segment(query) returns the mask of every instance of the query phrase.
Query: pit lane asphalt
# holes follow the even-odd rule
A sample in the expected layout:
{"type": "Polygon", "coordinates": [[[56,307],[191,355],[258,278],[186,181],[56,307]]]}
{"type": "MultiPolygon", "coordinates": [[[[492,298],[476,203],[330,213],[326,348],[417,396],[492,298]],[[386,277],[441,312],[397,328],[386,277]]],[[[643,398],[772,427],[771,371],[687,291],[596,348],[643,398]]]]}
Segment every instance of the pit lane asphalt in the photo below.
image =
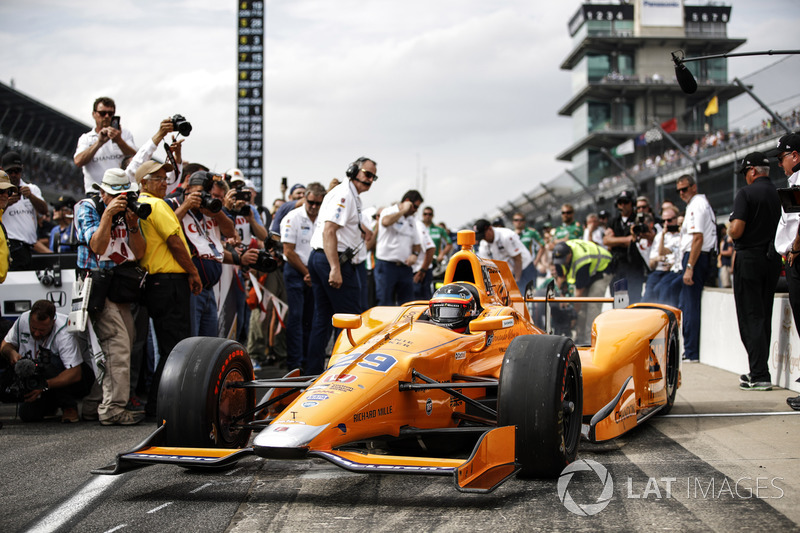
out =
{"type": "Polygon", "coordinates": [[[208,532],[293,531],[350,531],[579,530],[641,531],[647,529],[800,531],[800,418],[785,405],[785,397],[795,394],[781,389],[765,392],[739,391],[737,375],[703,365],[684,365],[683,382],[672,415],[770,413],[751,416],[715,417],[659,417],[608,444],[582,444],[579,458],[602,466],[574,474],[562,496],[596,515],[582,517],[567,510],[559,497],[557,481],[512,479],[489,495],[457,493],[450,478],[351,474],[321,460],[269,461],[253,458],[242,461],[231,471],[200,474],[172,466],[150,467],[118,476],[93,476],[89,470],[111,463],[116,453],[129,449],[148,435],[153,426],[103,427],[97,423],[61,424],[58,419],[38,424],[25,424],[13,419],[14,406],[0,405],[0,493],[2,497],[0,531],[188,531],[208,532]],[[596,472],[606,469],[613,486],[606,508],[593,507],[605,486],[596,472]]]}

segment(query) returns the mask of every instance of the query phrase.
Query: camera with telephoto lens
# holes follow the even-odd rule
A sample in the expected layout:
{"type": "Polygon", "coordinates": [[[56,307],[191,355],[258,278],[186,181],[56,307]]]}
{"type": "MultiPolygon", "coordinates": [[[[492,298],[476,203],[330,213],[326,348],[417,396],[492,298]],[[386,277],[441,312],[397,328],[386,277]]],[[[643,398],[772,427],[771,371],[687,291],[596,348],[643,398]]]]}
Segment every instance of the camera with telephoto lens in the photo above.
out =
{"type": "Polygon", "coordinates": [[[648,232],[648,228],[644,220],[644,213],[637,213],[634,224],[633,229],[634,234],[639,235],[648,232]]]}
{"type": "MultiPolygon", "coordinates": [[[[134,192],[123,193],[127,203],[127,208],[131,210],[137,217],[144,220],[148,218],[152,211],[152,207],[148,204],[138,202],[138,194],[134,192]]],[[[124,217],[124,212],[120,214],[124,217]]]]}
{"type": "MultiPolygon", "coordinates": [[[[44,389],[47,385],[45,374],[44,365],[40,364],[29,358],[22,358],[15,364],[13,368],[9,368],[3,371],[0,388],[0,401],[8,403],[16,403],[24,401],[26,395],[34,390],[40,389],[44,389]]],[[[40,348],[40,357],[42,351],[50,352],[45,348],[40,348]]]]}
{"type": "Polygon", "coordinates": [[[221,211],[223,205],[221,200],[212,196],[209,192],[203,191],[201,193],[201,203],[200,207],[209,211],[216,214],[221,211]]]}
{"type": "Polygon", "coordinates": [[[192,125],[187,121],[185,117],[179,114],[175,114],[171,119],[172,120],[173,130],[178,132],[185,137],[189,136],[192,130],[192,125]]]}

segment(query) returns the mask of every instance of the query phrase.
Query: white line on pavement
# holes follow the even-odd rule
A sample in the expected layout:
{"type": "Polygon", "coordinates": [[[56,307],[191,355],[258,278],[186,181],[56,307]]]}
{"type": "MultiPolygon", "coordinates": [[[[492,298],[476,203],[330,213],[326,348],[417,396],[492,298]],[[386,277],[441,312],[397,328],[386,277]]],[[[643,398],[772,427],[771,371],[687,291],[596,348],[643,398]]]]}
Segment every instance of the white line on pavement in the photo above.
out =
{"type": "Polygon", "coordinates": [[[205,484],[189,492],[191,493],[189,494],[193,494],[198,492],[208,487],[214,485],[211,483],[205,483],[205,484]]]}
{"type": "Polygon", "coordinates": [[[151,514],[156,512],[172,504],[174,502],[167,502],[148,511],[147,510],[147,514],[151,514]]]}
{"type": "Polygon", "coordinates": [[[92,503],[97,498],[116,483],[122,480],[122,476],[98,475],[88,483],[76,494],[54,509],[50,513],[29,529],[29,533],[43,533],[56,531],[64,525],[71,519],[92,503]]]}

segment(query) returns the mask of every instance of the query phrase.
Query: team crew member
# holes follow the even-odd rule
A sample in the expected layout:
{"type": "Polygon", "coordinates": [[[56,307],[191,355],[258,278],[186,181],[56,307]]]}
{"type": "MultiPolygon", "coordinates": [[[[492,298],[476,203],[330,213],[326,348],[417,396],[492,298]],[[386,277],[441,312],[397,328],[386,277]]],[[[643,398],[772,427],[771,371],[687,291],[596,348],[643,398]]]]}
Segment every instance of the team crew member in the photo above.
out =
{"type": "Polygon", "coordinates": [[[745,390],[768,390],[772,388],[768,362],[771,333],[771,323],[775,289],[781,266],[780,260],[774,250],[773,239],[781,214],[781,206],[776,189],[769,178],[769,159],[761,152],[752,152],[743,159],[740,172],[744,174],[747,184],[736,195],[728,233],[734,241],[736,253],[736,267],[734,271],[734,292],[740,336],[748,354],[750,372],[742,376],[740,387],[745,390]]]}
{"type": "MultiPolygon", "coordinates": [[[[800,236],[798,232],[800,225],[800,213],[788,213],[782,211],[774,242],[776,251],[785,258],[785,269],[789,295],[789,300],[797,331],[800,331],[800,260],[800,236]]],[[[783,136],[779,139],[777,149],[777,157],[779,165],[788,178],[789,187],[800,186],[800,135],[794,133],[783,136]]],[[[787,398],[787,403],[795,410],[800,410],[800,396],[787,398]]]]}
{"type": "Polygon", "coordinates": [[[148,160],[136,171],[136,179],[143,189],[138,201],[151,206],[152,211],[146,220],[140,221],[141,231],[146,242],[146,248],[140,263],[148,272],[145,290],[145,300],[149,315],[152,320],[159,350],[159,360],[152,379],[146,410],[147,416],[155,416],[159,381],[168,357],[175,345],[191,335],[190,306],[190,294],[200,294],[203,286],[197,269],[192,261],[190,251],[177,216],[163,199],[167,189],[167,172],[173,170],[171,165],[148,160]]]}
{"type": "MultiPolygon", "coordinates": [[[[126,194],[138,190],[137,185],[130,182],[124,171],[120,169],[109,169],[105,173],[99,186],[95,185],[93,189],[100,192],[99,197],[90,197],[77,203],[75,212],[78,242],[77,266],[86,273],[97,272],[101,269],[130,268],[144,255],[146,245],[139,230],[136,213],[127,208],[126,194]]],[[[130,305],[131,301],[123,302],[109,291],[105,299],[103,309],[90,315],[92,325],[106,359],[105,370],[101,387],[95,387],[83,403],[83,417],[87,420],[99,420],[102,425],[131,425],[142,421],[142,414],[126,409],[130,396],[130,374],[131,352],[135,337],[135,327],[130,305]]]]}
{"type": "Polygon", "coordinates": [[[412,267],[416,263],[421,251],[421,244],[414,217],[424,198],[415,190],[409,190],[403,195],[401,203],[385,208],[380,215],[377,234],[375,276],[378,305],[388,306],[406,303],[414,298],[414,275],[412,267]]]}
{"type": "MultiPolygon", "coordinates": [[[[553,251],[553,263],[556,268],[557,278],[565,278],[568,283],[575,286],[575,296],[602,297],[612,278],[611,272],[613,263],[613,258],[612,254],[594,242],[576,239],[556,244],[553,251]]],[[[599,315],[602,309],[602,303],[588,303],[583,305],[577,304],[578,318],[576,329],[576,344],[589,344],[591,340],[591,330],[594,319],[599,315]]]]}
{"type": "Polygon", "coordinates": [[[520,292],[524,294],[528,284],[533,282],[536,276],[531,254],[523,245],[516,233],[512,229],[493,227],[486,219],[479,219],[473,228],[476,234],[476,239],[480,242],[477,255],[508,262],[520,292]]]}
{"type": "Polygon", "coordinates": [[[714,212],[705,196],[697,193],[697,186],[692,176],[684,175],[677,179],[676,189],[681,198],[687,205],[681,232],[680,257],[682,257],[683,275],[683,284],[680,295],[681,309],[683,313],[684,359],[691,362],[699,362],[699,340],[701,320],[701,301],[703,285],[708,273],[710,252],[716,249],[717,238],[714,212]]]}
{"type": "Polygon", "coordinates": [[[7,236],[2,217],[8,203],[9,196],[17,191],[17,187],[11,181],[9,177],[4,171],[0,170],[0,284],[5,281],[9,267],[9,250],[7,236]]]}
{"type": "Polygon", "coordinates": [[[418,256],[417,260],[412,267],[414,274],[414,299],[419,300],[429,300],[432,295],[433,279],[431,266],[434,258],[435,250],[435,245],[424,224],[419,221],[415,221],[416,228],[421,244],[422,253],[418,256]]]}
{"type": "Polygon", "coordinates": [[[305,191],[305,204],[289,212],[280,222],[280,231],[284,255],[286,259],[284,266],[284,279],[288,302],[288,310],[286,320],[287,364],[288,369],[304,368],[314,311],[314,303],[311,278],[307,266],[311,248],[310,242],[319,211],[326,192],[321,183],[313,182],[305,191]]]}
{"type": "Polygon", "coordinates": [[[371,236],[371,232],[361,225],[361,203],[360,194],[369,190],[376,178],[376,162],[363,156],[351,164],[346,171],[348,181],[333,188],[324,198],[312,239],[308,267],[311,278],[315,304],[311,335],[308,348],[308,367],[303,370],[308,374],[315,374],[323,371],[326,347],[332,332],[331,318],[334,313],[362,313],[360,280],[351,259],[371,236]]]}
{"type": "Polygon", "coordinates": [[[20,418],[25,422],[42,420],[48,413],[58,408],[62,409],[62,422],[70,423],[78,422],[77,401],[87,393],[93,379],[93,372],[82,360],[76,340],[66,329],[67,316],[56,313],[54,304],[46,300],[38,300],[32,305],[31,310],[22,314],[9,331],[0,345],[0,353],[8,366],[5,372],[15,373],[15,367],[21,359],[30,359],[42,368],[44,373],[42,387],[27,392],[24,401],[19,408],[20,418]]]}

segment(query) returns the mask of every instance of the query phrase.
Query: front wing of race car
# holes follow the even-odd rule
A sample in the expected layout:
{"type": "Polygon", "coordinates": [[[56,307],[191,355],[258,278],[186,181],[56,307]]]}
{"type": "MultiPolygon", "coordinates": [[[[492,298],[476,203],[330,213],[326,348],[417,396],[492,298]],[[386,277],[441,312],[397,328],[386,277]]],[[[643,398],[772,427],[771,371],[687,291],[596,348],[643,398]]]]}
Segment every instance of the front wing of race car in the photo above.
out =
{"type": "MultiPolygon", "coordinates": [[[[488,430],[482,434],[469,457],[465,459],[438,458],[373,454],[339,450],[300,450],[305,458],[322,458],[348,471],[362,473],[382,473],[453,476],[456,488],[461,492],[489,493],[520,470],[515,461],[516,427],[504,426],[488,430]]],[[[169,464],[190,468],[214,469],[227,467],[246,457],[257,453],[252,447],[235,449],[166,447],[157,445],[166,426],[162,425],[144,441],[132,450],[118,455],[115,463],[93,471],[93,473],[114,475],[154,464],[169,464]]]]}

